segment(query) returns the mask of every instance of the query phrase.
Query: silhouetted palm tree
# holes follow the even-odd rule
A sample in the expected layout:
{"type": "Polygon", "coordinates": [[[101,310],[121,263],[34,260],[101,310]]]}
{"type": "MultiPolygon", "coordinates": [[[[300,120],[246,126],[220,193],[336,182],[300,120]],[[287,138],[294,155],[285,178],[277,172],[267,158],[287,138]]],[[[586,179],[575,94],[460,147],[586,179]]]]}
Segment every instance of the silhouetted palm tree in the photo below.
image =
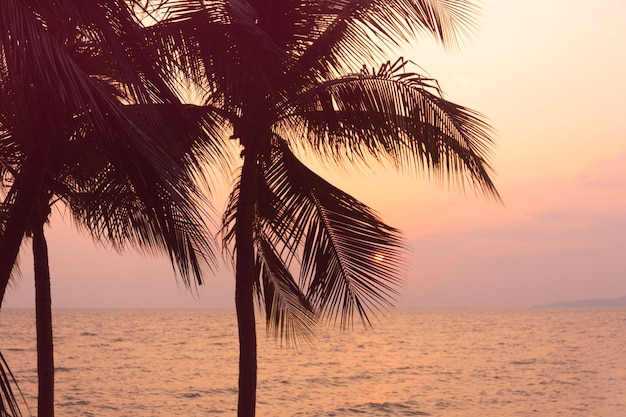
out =
{"type": "Polygon", "coordinates": [[[7,191],[0,210],[0,304],[6,289],[23,236],[32,235],[35,269],[39,389],[39,416],[52,416],[54,412],[53,387],[54,375],[49,267],[44,231],[52,203],[61,202],[67,206],[80,227],[84,227],[93,237],[119,249],[131,245],[149,252],[165,252],[187,285],[194,279],[200,281],[203,263],[214,261],[210,235],[204,226],[195,179],[206,159],[221,159],[220,148],[211,148],[211,132],[205,130],[206,115],[191,112],[182,105],[174,93],[171,75],[158,67],[158,57],[142,36],[139,22],[131,4],[123,0],[100,0],[89,2],[65,0],[56,3],[6,0],[0,3],[0,153],[0,176],[7,191]]]}
{"type": "Polygon", "coordinates": [[[240,338],[239,416],[255,415],[256,375],[255,293],[259,303],[265,307],[267,325],[285,337],[298,334],[307,338],[317,317],[339,321],[343,328],[351,325],[355,311],[364,323],[369,323],[368,311],[389,307],[401,272],[402,240],[397,230],[387,225],[371,210],[306,167],[295,154],[312,153],[331,164],[369,164],[375,161],[434,174],[461,186],[467,184],[498,199],[486,159],[491,145],[490,129],[478,113],[443,99],[436,82],[411,72],[404,60],[383,64],[388,50],[422,33],[432,34],[445,45],[454,45],[458,35],[472,28],[474,7],[468,0],[437,0],[234,0],[212,1],[173,0],[162,2],[151,30],[153,39],[181,56],[173,65],[188,74],[204,93],[204,105],[229,121],[235,138],[239,140],[243,165],[224,217],[225,242],[233,244],[236,269],[236,306],[240,338]],[[299,264],[299,278],[293,273],[299,264]]]}

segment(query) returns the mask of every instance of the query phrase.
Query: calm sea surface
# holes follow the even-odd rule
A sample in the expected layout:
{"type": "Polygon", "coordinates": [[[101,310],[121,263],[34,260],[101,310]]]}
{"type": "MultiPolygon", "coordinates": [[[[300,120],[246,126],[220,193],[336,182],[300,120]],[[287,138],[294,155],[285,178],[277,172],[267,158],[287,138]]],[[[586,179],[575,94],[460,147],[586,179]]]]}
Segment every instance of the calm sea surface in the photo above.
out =
{"type": "MultiPolygon", "coordinates": [[[[395,311],[370,330],[356,329],[347,333],[321,328],[315,344],[296,349],[281,348],[260,329],[258,416],[443,416],[447,417],[556,416],[626,417],[626,309],[596,310],[395,311]]],[[[237,388],[237,335],[234,311],[89,310],[56,310],[54,314],[56,338],[56,399],[58,416],[178,416],[235,415],[237,388]]],[[[34,416],[36,412],[36,387],[34,313],[29,310],[5,310],[0,315],[0,348],[18,379],[34,416]]]]}

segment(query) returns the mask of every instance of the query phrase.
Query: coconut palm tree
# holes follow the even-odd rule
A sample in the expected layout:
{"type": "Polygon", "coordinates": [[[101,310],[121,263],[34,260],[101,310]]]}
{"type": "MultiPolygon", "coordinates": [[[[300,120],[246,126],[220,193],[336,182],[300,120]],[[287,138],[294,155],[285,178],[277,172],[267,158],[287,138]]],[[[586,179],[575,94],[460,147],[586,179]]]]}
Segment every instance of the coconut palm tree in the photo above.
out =
{"type": "Polygon", "coordinates": [[[32,239],[35,272],[37,341],[39,384],[39,415],[49,415],[53,405],[53,365],[50,278],[47,249],[44,233],[44,225],[48,222],[51,206],[63,204],[69,211],[78,227],[85,229],[93,238],[120,250],[130,245],[151,252],[164,252],[170,256],[173,266],[176,266],[186,286],[193,286],[192,277],[200,283],[202,264],[214,259],[209,232],[202,225],[203,218],[190,216],[186,211],[190,208],[180,204],[181,197],[186,205],[191,194],[171,195],[160,182],[144,168],[144,175],[153,180],[149,195],[134,186],[134,181],[107,161],[106,155],[90,150],[92,141],[84,139],[74,141],[64,149],[67,154],[62,164],[56,165],[62,157],[55,158],[55,167],[44,183],[41,198],[31,217],[27,233],[32,239]]]}
{"type": "Polygon", "coordinates": [[[224,217],[225,243],[234,249],[236,301],[240,346],[238,416],[255,415],[256,367],[255,298],[265,309],[267,325],[282,336],[310,336],[313,324],[319,317],[350,327],[355,314],[367,325],[371,313],[390,306],[400,278],[403,242],[398,231],[384,223],[372,210],[306,167],[297,155],[312,153],[328,164],[369,166],[375,162],[426,173],[499,199],[487,160],[491,145],[490,128],[480,114],[444,99],[435,82],[414,72],[406,61],[386,62],[389,50],[426,32],[450,47],[474,24],[475,5],[465,0],[229,0],[215,1],[171,0],[162,2],[149,36],[180,57],[171,65],[184,72],[204,93],[204,106],[227,119],[240,146],[242,165],[224,217]]]}
{"type": "Polygon", "coordinates": [[[188,117],[167,82],[168,75],[157,67],[158,58],[150,54],[138,30],[138,23],[125,0],[102,0],[88,3],[72,0],[51,4],[37,1],[9,0],[1,4],[0,86],[4,97],[0,104],[0,137],[3,141],[2,156],[10,156],[2,161],[2,178],[9,176],[10,192],[5,199],[5,219],[0,252],[0,295],[2,297],[23,235],[43,193],[41,189],[51,171],[59,170],[66,161],[66,145],[81,140],[88,153],[99,152],[107,157],[111,166],[136,182],[133,186],[147,195],[162,191],[178,197],[185,208],[192,205],[184,195],[196,193],[189,169],[199,166],[198,154],[181,148],[187,133],[206,135],[202,130],[177,132],[178,142],[171,140],[173,128],[163,126],[163,113],[180,124],[188,117]],[[165,190],[159,190],[152,181],[161,182],[165,190]]]}
{"type": "Polygon", "coordinates": [[[160,70],[157,57],[142,36],[133,5],[121,0],[100,0],[92,2],[69,0],[53,3],[9,0],[0,4],[0,87],[3,99],[0,103],[0,176],[7,191],[0,212],[0,304],[6,288],[24,234],[32,236],[35,268],[39,391],[39,416],[54,416],[53,384],[54,375],[49,265],[44,230],[53,203],[65,203],[80,227],[84,227],[97,240],[104,241],[117,249],[133,245],[147,252],[165,252],[188,286],[194,278],[200,283],[204,264],[212,264],[214,257],[211,242],[197,199],[198,193],[194,180],[206,159],[221,159],[220,148],[212,148],[211,132],[205,129],[206,114],[191,111],[181,104],[174,92],[169,74],[160,70]]]}

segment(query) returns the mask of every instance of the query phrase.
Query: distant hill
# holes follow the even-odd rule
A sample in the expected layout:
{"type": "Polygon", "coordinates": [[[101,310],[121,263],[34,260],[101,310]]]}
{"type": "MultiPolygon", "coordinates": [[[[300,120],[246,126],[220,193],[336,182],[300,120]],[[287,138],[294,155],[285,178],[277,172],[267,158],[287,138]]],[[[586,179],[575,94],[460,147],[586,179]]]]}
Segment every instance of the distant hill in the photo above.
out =
{"type": "Polygon", "coordinates": [[[626,296],[618,298],[610,299],[593,299],[559,302],[543,305],[537,306],[537,308],[615,308],[626,307],[626,296]]]}

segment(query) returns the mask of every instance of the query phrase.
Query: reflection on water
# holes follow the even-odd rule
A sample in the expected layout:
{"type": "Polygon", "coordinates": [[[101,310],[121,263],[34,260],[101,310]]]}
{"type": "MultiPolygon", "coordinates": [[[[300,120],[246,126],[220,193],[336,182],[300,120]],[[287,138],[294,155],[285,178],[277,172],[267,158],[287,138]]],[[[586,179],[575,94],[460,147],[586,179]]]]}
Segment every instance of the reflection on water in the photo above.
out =
{"type": "MultiPolygon", "coordinates": [[[[371,330],[356,329],[346,333],[321,328],[315,344],[298,350],[279,348],[273,340],[264,338],[264,329],[260,325],[258,416],[486,416],[585,416],[624,417],[626,408],[626,310],[579,310],[475,311],[453,310],[449,311],[395,311],[371,330]]],[[[56,339],[56,402],[59,416],[203,416],[211,414],[235,415],[237,388],[237,330],[233,311],[88,310],[58,310],[54,312],[56,339]]],[[[20,383],[31,407],[36,407],[36,380],[33,312],[29,310],[6,310],[0,314],[0,346],[20,383]]]]}

